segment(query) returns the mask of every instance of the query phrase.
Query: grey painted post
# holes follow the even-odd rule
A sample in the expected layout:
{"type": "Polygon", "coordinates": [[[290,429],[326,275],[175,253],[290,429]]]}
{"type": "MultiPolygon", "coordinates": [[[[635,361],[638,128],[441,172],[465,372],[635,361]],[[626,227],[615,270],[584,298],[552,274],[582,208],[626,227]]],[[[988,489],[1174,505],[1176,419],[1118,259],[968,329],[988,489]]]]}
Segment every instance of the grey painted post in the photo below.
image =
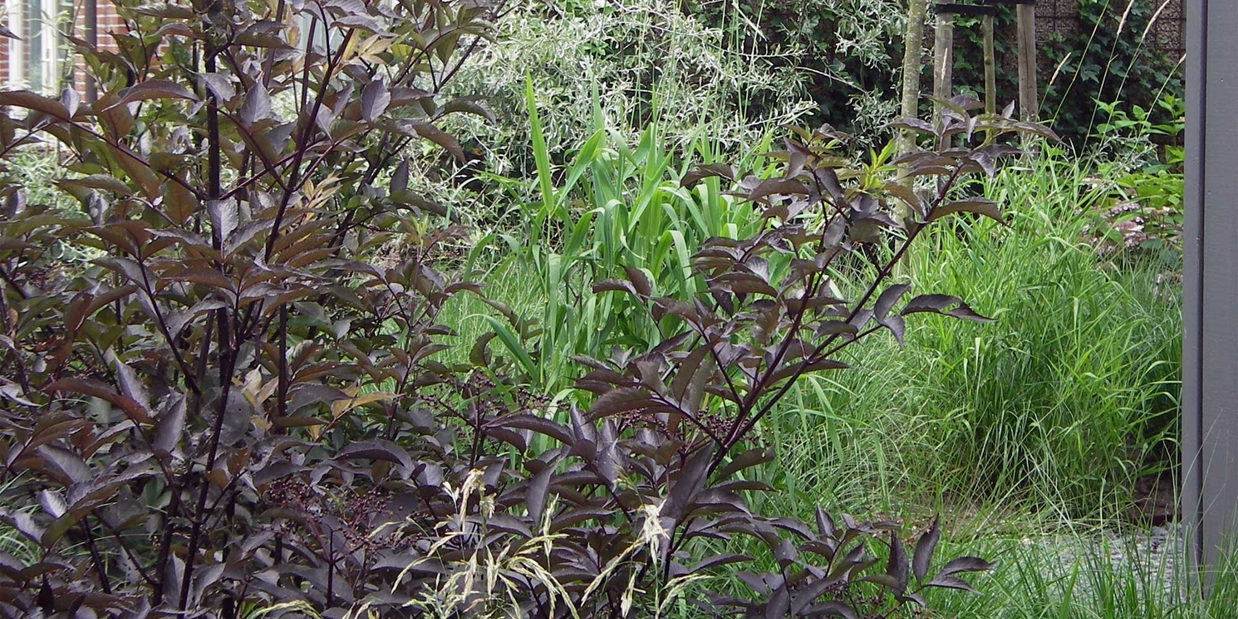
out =
{"type": "Polygon", "coordinates": [[[1233,0],[1187,0],[1187,86],[1188,124],[1186,137],[1183,385],[1182,460],[1184,475],[1182,495],[1183,516],[1192,543],[1191,557],[1204,571],[1205,586],[1210,583],[1209,566],[1218,566],[1219,551],[1233,549],[1238,511],[1238,45],[1233,38],[1238,29],[1238,3],[1233,0]]]}

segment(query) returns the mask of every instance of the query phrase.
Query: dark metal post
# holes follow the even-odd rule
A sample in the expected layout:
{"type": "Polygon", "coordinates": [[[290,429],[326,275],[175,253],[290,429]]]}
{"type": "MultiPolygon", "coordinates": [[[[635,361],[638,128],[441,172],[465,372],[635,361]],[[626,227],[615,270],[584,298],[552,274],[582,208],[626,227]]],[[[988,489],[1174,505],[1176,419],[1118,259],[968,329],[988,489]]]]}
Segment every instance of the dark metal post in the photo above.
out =
{"type": "Polygon", "coordinates": [[[1192,562],[1202,570],[1205,588],[1211,584],[1222,552],[1234,549],[1235,518],[1238,514],[1238,212],[1234,200],[1238,193],[1238,47],[1232,35],[1238,31],[1238,4],[1232,0],[1187,0],[1187,118],[1185,195],[1184,324],[1182,417],[1183,517],[1187,530],[1192,562]]]}

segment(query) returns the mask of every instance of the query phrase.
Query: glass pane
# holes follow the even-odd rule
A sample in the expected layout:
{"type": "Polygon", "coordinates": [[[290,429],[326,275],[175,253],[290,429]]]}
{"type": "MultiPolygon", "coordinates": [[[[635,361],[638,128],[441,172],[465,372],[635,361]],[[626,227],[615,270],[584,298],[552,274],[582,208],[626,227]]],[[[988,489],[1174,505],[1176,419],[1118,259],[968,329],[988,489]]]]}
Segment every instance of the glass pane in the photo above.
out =
{"type": "Polygon", "coordinates": [[[26,23],[27,43],[26,47],[27,53],[26,74],[29,84],[29,88],[34,91],[40,91],[44,87],[42,66],[43,58],[43,30],[42,26],[43,9],[41,0],[26,0],[26,23]]]}

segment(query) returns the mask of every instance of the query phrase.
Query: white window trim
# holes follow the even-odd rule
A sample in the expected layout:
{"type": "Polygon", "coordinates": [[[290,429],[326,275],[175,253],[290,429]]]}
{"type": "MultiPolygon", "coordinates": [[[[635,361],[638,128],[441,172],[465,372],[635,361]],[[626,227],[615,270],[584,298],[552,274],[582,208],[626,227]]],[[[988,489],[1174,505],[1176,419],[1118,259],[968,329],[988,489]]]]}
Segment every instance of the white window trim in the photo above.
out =
{"type": "Polygon", "coordinates": [[[32,38],[27,31],[30,19],[26,14],[29,0],[4,0],[8,28],[23,39],[6,39],[8,47],[8,77],[6,87],[14,90],[30,88],[30,74],[37,70],[45,92],[56,92],[61,85],[60,67],[63,61],[61,51],[62,36],[59,26],[63,11],[60,0],[39,0],[40,13],[39,20],[39,49],[41,58],[38,67],[30,67],[27,55],[27,42],[32,38]]]}
{"type": "Polygon", "coordinates": [[[59,0],[41,0],[42,17],[39,21],[41,29],[41,42],[42,50],[40,66],[44,90],[58,91],[60,84],[60,77],[59,70],[60,60],[61,34],[58,27],[61,19],[61,4],[59,0]]]}
{"type": "Polygon", "coordinates": [[[11,89],[23,89],[27,87],[25,76],[26,61],[25,44],[25,0],[6,0],[6,11],[9,29],[23,39],[8,38],[8,81],[7,86],[11,89]]]}

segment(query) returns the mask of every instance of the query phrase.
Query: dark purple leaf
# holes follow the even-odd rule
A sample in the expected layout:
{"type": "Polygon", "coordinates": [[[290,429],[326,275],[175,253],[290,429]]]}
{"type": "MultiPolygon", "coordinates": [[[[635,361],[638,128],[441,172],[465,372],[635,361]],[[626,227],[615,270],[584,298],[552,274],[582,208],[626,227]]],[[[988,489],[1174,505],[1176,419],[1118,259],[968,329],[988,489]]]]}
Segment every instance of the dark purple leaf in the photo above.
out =
{"type": "Polygon", "coordinates": [[[457,161],[464,162],[465,158],[463,150],[456,138],[449,134],[428,123],[422,122],[413,124],[414,131],[420,136],[433,142],[446,150],[457,159],[457,161]]]}
{"type": "Polygon", "coordinates": [[[553,438],[566,445],[571,445],[573,441],[572,433],[564,426],[550,419],[527,413],[520,413],[503,417],[490,422],[487,427],[506,427],[533,431],[553,438]]]}
{"type": "Polygon", "coordinates": [[[719,566],[751,561],[750,557],[740,554],[721,554],[714,555],[697,563],[685,571],[686,574],[693,574],[719,566]]]}
{"type": "Polygon", "coordinates": [[[686,515],[688,507],[693,502],[704,486],[706,474],[713,455],[713,447],[712,443],[689,456],[684,463],[677,476],[673,477],[668,486],[668,495],[662,506],[661,515],[665,518],[669,518],[677,523],[686,515]]]}
{"type": "Polygon", "coordinates": [[[708,164],[696,167],[684,175],[680,183],[681,186],[688,187],[694,185],[704,178],[720,177],[728,181],[733,182],[738,175],[738,170],[732,165],[720,164],[708,164]]]}
{"type": "Polygon", "coordinates": [[[988,571],[993,569],[993,564],[977,557],[969,556],[963,556],[950,561],[939,571],[939,576],[949,576],[958,573],[988,571]]]}
{"type": "Polygon", "coordinates": [[[786,616],[790,609],[790,594],[785,582],[775,590],[766,602],[766,611],[765,615],[766,619],[781,619],[786,616]]]}
{"type": "Polygon", "coordinates": [[[940,530],[938,520],[934,519],[933,523],[918,540],[914,551],[913,566],[913,571],[917,581],[923,581],[926,576],[932,560],[932,556],[940,536],[940,530]]]}
{"type": "Polygon", "coordinates": [[[259,122],[270,118],[272,111],[271,98],[260,80],[254,84],[246,94],[239,110],[239,118],[244,125],[252,126],[259,122]]]}
{"type": "Polygon", "coordinates": [[[390,441],[382,439],[372,439],[348,444],[336,454],[335,459],[339,460],[358,459],[383,460],[400,465],[402,476],[406,478],[413,473],[413,462],[407,451],[390,441]]]}
{"type": "Polygon", "coordinates": [[[627,266],[623,266],[624,270],[628,279],[637,293],[643,297],[650,297],[653,293],[653,283],[650,277],[644,270],[635,267],[627,266]]]}
{"type": "Polygon", "coordinates": [[[836,534],[836,526],[834,520],[819,506],[815,506],[815,518],[819,534],[823,537],[830,538],[834,538],[836,534]]]}
{"type": "Polygon", "coordinates": [[[934,209],[928,215],[928,221],[932,222],[951,214],[962,212],[969,212],[985,216],[1005,225],[1001,212],[996,202],[983,198],[970,198],[949,203],[934,209]]]}
{"type": "Polygon", "coordinates": [[[543,512],[547,502],[549,485],[554,472],[554,466],[548,464],[530,480],[525,499],[530,521],[535,528],[541,526],[543,512]]]}
{"type": "Polygon", "coordinates": [[[175,395],[167,404],[157,420],[152,448],[157,456],[171,453],[183,435],[186,422],[187,410],[185,397],[181,395],[175,395]]]}
{"type": "Polygon", "coordinates": [[[361,101],[361,114],[363,119],[368,122],[372,122],[378,118],[386,111],[391,100],[391,96],[384,79],[376,78],[368,82],[363,89],[361,101]]]}
{"type": "Polygon", "coordinates": [[[895,580],[896,585],[894,588],[896,592],[901,593],[906,589],[908,583],[909,571],[908,558],[902,543],[895,531],[890,531],[890,552],[887,564],[886,574],[895,580]]]}
{"type": "Polygon", "coordinates": [[[772,447],[760,447],[748,450],[739,455],[734,457],[724,466],[717,471],[714,478],[724,480],[729,478],[739,472],[758,465],[773,461],[775,457],[772,447]]]}
{"type": "Polygon", "coordinates": [[[44,530],[36,521],[33,515],[27,512],[15,511],[5,508],[0,507],[0,521],[12,527],[24,535],[36,544],[41,544],[44,530]]]}
{"type": "Polygon", "coordinates": [[[896,302],[910,289],[910,285],[906,284],[896,284],[885,289],[878,298],[874,306],[873,313],[874,317],[879,321],[885,319],[896,302]]]}
{"type": "Polygon", "coordinates": [[[118,105],[153,99],[180,99],[192,101],[196,101],[197,97],[190,91],[182,85],[174,82],[163,80],[149,80],[137,84],[122,91],[120,97],[118,105]]]}
{"type": "Polygon", "coordinates": [[[614,279],[603,279],[593,284],[591,292],[598,293],[609,291],[625,292],[637,297],[637,291],[630,282],[614,279]]]}
{"type": "Polygon", "coordinates": [[[49,464],[66,479],[73,484],[79,484],[89,482],[94,476],[86,462],[78,455],[66,449],[52,445],[41,445],[36,451],[45,463],[49,464]]]}
{"type": "Polygon", "coordinates": [[[845,619],[860,619],[859,616],[853,608],[841,602],[833,601],[825,602],[814,604],[805,610],[803,617],[842,617],[845,619]]]}
{"type": "Polygon", "coordinates": [[[951,589],[960,590],[976,593],[976,590],[970,584],[957,577],[951,576],[939,576],[924,585],[928,587],[951,589]]]}
{"type": "Polygon", "coordinates": [[[813,192],[802,182],[795,180],[774,178],[762,181],[754,188],[745,195],[747,199],[753,201],[762,201],[770,195],[794,194],[805,195],[813,192]]]}
{"type": "Polygon", "coordinates": [[[655,403],[643,389],[625,387],[612,390],[597,398],[589,410],[588,418],[594,420],[631,411],[642,411],[654,407],[655,403]]]}

